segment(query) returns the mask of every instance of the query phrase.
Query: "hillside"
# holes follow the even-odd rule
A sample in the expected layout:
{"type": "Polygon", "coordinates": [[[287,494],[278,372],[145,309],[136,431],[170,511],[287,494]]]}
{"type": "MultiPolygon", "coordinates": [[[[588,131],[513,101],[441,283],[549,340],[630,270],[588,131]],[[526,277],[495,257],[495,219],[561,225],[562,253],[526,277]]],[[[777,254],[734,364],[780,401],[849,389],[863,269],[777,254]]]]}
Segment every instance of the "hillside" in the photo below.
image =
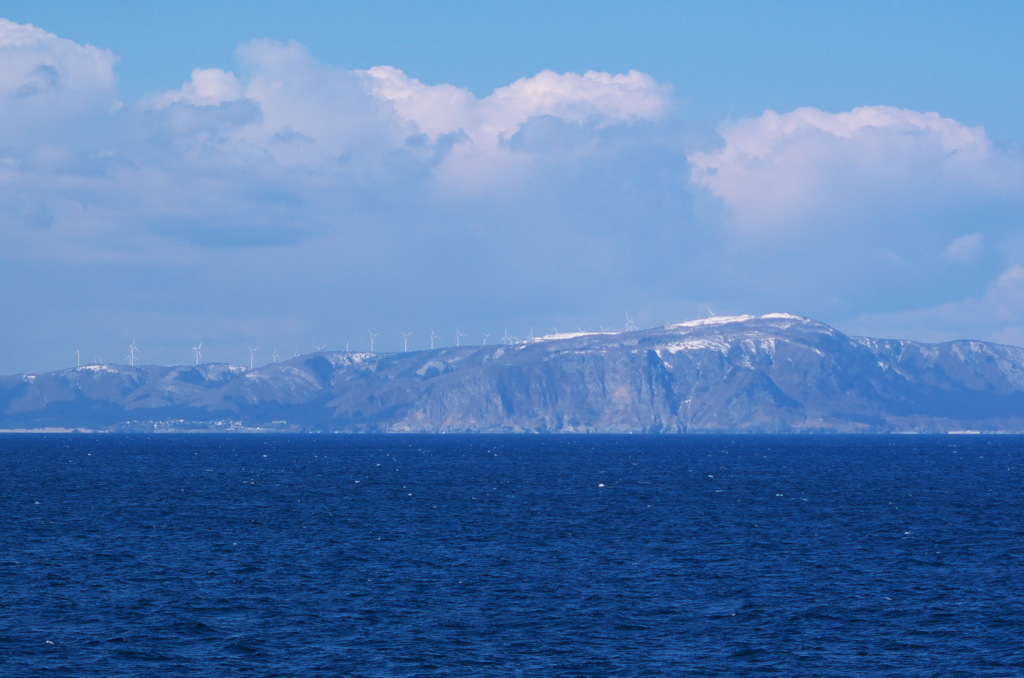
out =
{"type": "Polygon", "coordinates": [[[783,314],[759,316],[718,317],[633,332],[557,334],[510,345],[464,347],[402,353],[320,352],[253,369],[217,364],[178,367],[91,365],[42,374],[0,377],[0,429],[68,428],[127,431],[246,430],[371,432],[941,432],[953,430],[1024,431],[1024,349],[971,340],[936,344],[851,337],[814,320],[783,314]]]}

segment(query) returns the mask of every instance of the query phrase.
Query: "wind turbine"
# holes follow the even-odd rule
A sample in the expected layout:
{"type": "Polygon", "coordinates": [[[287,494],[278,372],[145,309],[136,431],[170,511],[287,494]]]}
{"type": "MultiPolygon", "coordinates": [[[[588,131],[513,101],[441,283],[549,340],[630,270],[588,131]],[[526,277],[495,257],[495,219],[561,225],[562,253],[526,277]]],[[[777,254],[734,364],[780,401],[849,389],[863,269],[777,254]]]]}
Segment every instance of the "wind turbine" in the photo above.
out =
{"type": "Polygon", "coordinates": [[[439,338],[434,332],[431,328],[430,335],[430,346],[431,350],[434,350],[435,346],[435,340],[439,338]]]}
{"type": "Polygon", "coordinates": [[[250,372],[253,368],[254,364],[254,353],[258,350],[254,347],[249,347],[248,349],[250,353],[250,372]]]}
{"type": "Polygon", "coordinates": [[[322,353],[325,351],[326,343],[324,343],[317,347],[317,351],[320,353],[322,353]]]}
{"type": "Polygon", "coordinates": [[[627,332],[634,331],[638,328],[637,327],[630,315],[626,313],[626,320],[625,329],[627,332]]]}
{"type": "Polygon", "coordinates": [[[127,357],[130,366],[134,367],[135,357],[135,352],[137,349],[133,338],[129,348],[129,352],[127,357]]]}
{"type": "Polygon", "coordinates": [[[482,333],[482,342],[483,346],[487,346],[487,340],[490,335],[487,333],[482,333]]]}
{"type": "Polygon", "coordinates": [[[460,345],[460,337],[462,337],[466,335],[463,333],[456,327],[455,330],[456,346],[459,347],[460,345]]]}
{"type": "Polygon", "coordinates": [[[80,350],[76,348],[75,354],[76,352],[76,368],[81,366],[80,357],[80,350]]]}
{"type": "Polygon", "coordinates": [[[511,346],[513,342],[512,337],[511,338],[506,328],[504,334],[502,341],[506,346],[511,346]]]}
{"type": "Polygon", "coordinates": [[[350,352],[350,340],[349,336],[346,336],[345,350],[346,352],[350,352]]]}
{"type": "Polygon", "coordinates": [[[279,357],[275,347],[274,347],[272,355],[272,359],[275,364],[278,362],[278,357],[279,357]]]}
{"type": "Polygon", "coordinates": [[[403,352],[408,352],[408,338],[414,333],[411,331],[407,332],[399,332],[402,334],[404,341],[404,347],[403,352]]]}
{"type": "Polygon", "coordinates": [[[375,333],[371,331],[367,331],[370,337],[370,352],[373,353],[374,351],[374,341],[377,336],[379,336],[379,333],[375,333]]]}
{"type": "Polygon", "coordinates": [[[191,349],[195,351],[195,365],[198,366],[202,356],[201,352],[202,342],[201,342],[196,346],[191,349]]]}

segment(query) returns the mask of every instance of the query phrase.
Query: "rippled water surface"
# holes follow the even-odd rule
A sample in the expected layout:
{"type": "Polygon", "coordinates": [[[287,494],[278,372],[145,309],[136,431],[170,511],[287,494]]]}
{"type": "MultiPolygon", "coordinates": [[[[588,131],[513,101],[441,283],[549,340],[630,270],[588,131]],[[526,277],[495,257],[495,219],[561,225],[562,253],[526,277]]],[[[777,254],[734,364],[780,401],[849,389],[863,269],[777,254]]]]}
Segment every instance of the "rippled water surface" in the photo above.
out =
{"type": "Polygon", "coordinates": [[[1021,676],[1024,670],[1024,438],[1004,436],[894,437],[490,437],[0,436],[0,676],[1021,676]]]}

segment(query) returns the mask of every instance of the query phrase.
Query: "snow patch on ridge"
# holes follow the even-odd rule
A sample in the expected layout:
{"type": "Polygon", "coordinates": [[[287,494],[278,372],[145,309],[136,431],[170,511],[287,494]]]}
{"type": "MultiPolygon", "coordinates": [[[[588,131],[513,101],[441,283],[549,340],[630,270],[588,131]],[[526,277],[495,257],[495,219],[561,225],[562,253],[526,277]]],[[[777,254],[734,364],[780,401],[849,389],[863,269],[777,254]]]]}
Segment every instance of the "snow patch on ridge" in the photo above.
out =
{"type": "Polygon", "coordinates": [[[725,341],[713,339],[690,339],[679,342],[676,342],[663,346],[662,349],[670,353],[708,350],[717,351],[726,354],[729,349],[729,344],[725,341]]]}
{"type": "MultiPolygon", "coordinates": [[[[662,329],[671,330],[690,329],[740,323],[759,320],[782,320],[794,323],[805,323],[814,322],[807,318],[787,313],[770,313],[759,316],[750,315],[718,316],[665,325],[662,329]]],[[[593,331],[580,331],[574,332],[557,332],[521,340],[515,343],[524,345],[597,336],[614,336],[629,332],[624,330],[620,331],[609,330],[593,331]]]]}
{"type": "Polygon", "coordinates": [[[787,313],[770,313],[759,316],[748,315],[726,316],[714,316],[701,319],[666,325],[664,329],[682,329],[740,323],[759,320],[785,320],[795,322],[810,322],[807,318],[787,313]]]}
{"type": "Polygon", "coordinates": [[[221,363],[209,363],[198,366],[200,372],[204,378],[212,380],[222,379],[226,374],[231,376],[249,371],[245,367],[221,363]]]}
{"type": "Polygon", "coordinates": [[[118,373],[118,370],[112,368],[105,364],[92,364],[88,365],[83,365],[76,368],[76,370],[83,371],[97,372],[118,373]]]}
{"type": "Polygon", "coordinates": [[[809,320],[807,318],[787,313],[771,313],[760,316],[761,319],[781,319],[805,322],[809,320]]]}
{"type": "Polygon", "coordinates": [[[571,339],[593,336],[608,335],[619,334],[616,332],[580,331],[575,332],[565,332],[553,333],[527,339],[520,343],[538,343],[552,341],[571,339]]]}
{"type": "Polygon", "coordinates": [[[665,326],[668,329],[690,328],[706,326],[710,326],[745,322],[757,319],[758,316],[744,315],[738,316],[714,316],[707,318],[678,323],[665,326]]]}

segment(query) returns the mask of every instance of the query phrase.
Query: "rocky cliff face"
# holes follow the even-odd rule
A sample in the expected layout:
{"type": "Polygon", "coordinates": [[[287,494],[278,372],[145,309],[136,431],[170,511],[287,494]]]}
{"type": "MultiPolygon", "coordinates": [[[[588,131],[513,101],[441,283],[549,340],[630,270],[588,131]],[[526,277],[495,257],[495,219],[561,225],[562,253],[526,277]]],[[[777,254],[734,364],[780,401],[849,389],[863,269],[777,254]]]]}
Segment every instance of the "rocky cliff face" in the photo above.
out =
{"type": "Polygon", "coordinates": [[[164,367],[90,366],[37,375],[0,377],[0,428],[60,427],[117,430],[223,430],[252,428],[299,431],[453,432],[457,431],[560,432],[862,432],[975,430],[1024,432],[1024,349],[972,341],[937,344],[849,337],[821,323],[790,315],[720,317],[634,332],[555,335],[505,346],[466,347],[393,354],[324,352],[250,370],[232,366],[164,367]]]}

